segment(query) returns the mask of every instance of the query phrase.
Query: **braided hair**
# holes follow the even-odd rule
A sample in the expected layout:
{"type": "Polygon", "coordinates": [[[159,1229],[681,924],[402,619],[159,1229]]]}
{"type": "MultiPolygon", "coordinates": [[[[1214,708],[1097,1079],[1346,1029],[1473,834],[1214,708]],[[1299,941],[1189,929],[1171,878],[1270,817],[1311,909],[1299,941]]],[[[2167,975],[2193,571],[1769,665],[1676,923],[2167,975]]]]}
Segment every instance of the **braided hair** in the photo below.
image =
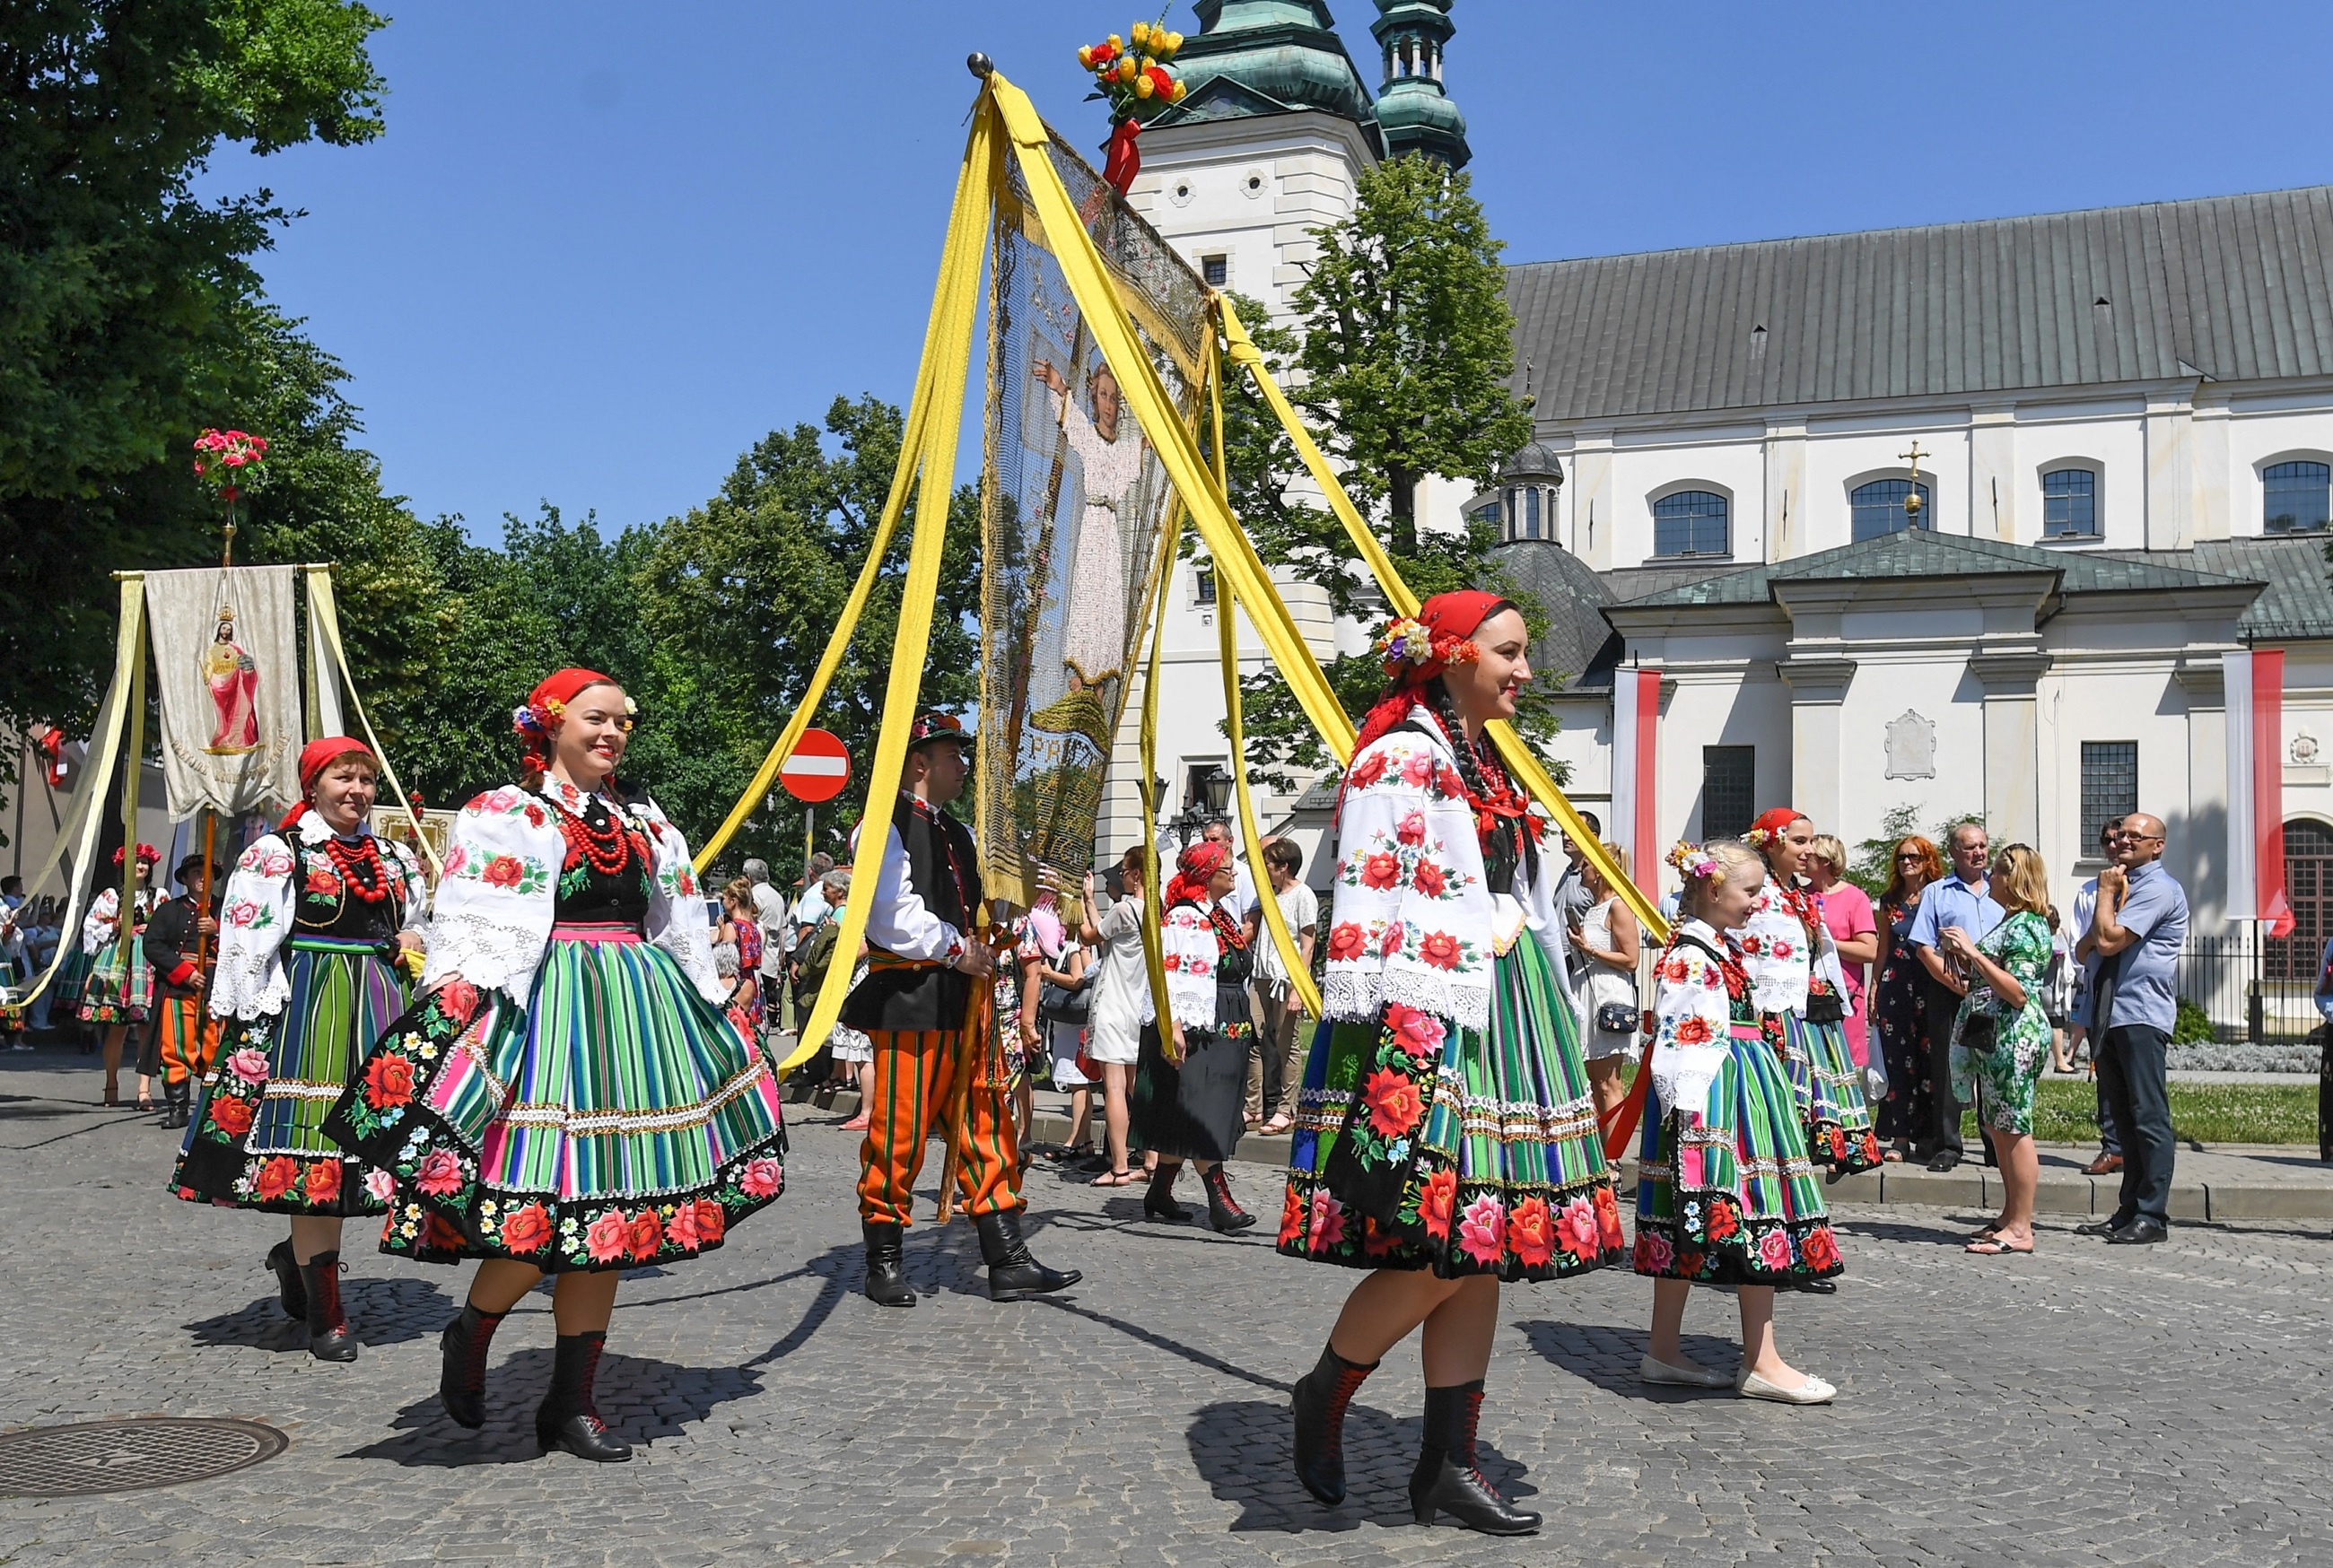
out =
{"type": "MultiPolygon", "coordinates": [[[[1513,786],[1485,737],[1468,741],[1465,728],[1444,678],[1436,674],[1416,690],[1416,694],[1444,731],[1471,798],[1479,801],[1512,792],[1513,786]]],[[[1488,885],[1496,890],[1510,886],[1519,867],[1527,884],[1537,875],[1537,845],[1517,822],[1503,821],[1485,834],[1483,846],[1488,885]]]]}

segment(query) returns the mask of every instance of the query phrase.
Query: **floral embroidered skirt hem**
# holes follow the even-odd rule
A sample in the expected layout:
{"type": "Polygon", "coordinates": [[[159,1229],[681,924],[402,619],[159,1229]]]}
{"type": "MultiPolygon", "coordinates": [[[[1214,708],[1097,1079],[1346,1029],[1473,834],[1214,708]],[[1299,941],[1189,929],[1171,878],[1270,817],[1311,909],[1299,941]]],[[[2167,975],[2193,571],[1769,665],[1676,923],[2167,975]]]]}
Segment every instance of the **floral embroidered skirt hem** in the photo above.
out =
{"type": "Polygon", "coordinates": [[[145,1021],[150,1012],[154,992],[151,965],[143,958],[142,944],[133,942],[133,952],[126,966],[120,958],[118,944],[107,944],[91,961],[89,970],[83,980],[77,1011],[82,1021],[101,1024],[123,1024],[145,1021]]]}
{"type": "Polygon", "coordinates": [[[294,936],[282,958],[291,993],[281,1015],[225,1022],[217,1058],[187,1131],[170,1186],[188,1201],[318,1218],[384,1213],[392,1188],[389,1174],[345,1153],[325,1133],[326,1116],[353,1082],[365,1052],[406,1006],[406,988],[377,942],[294,936]]]}
{"type": "Polygon", "coordinates": [[[775,1076],[763,1052],[739,1034],[718,1004],[704,1000],[668,954],[620,927],[609,933],[552,936],[525,1008],[458,980],[427,996],[389,1028],[326,1125],[345,1149],[386,1169],[394,1187],[381,1250],[428,1262],[505,1257],[550,1272],[622,1268],[688,1258],[720,1245],[729,1228],[781,1195],[786,1140],[775,1076]]]}
{"type": "Polygon", "coordinates": [[[1814,1165],[1847,1174],[1877,1167],[1882,1162],[1870,1110],[1862,1085],[1862,1070],[1854,1064],[1841,1023],[1816,1024],[1792,1013],[1781,1014],[1786,1056],[1786,1069],[1805,1126],[1809,1157],[1814,1165]]]}
{"type": "Polygon", "coordinates": [[[1822,1198],[1819,1176],[1806,1153],[1806,1138],[1792,1085],[1768,1042],[1738,1035],[1709,1092],[1707,1114],[1701,1123],[1687,1126],[1673,1110],[1648,1104],[1641,1155],[1633,1267],[1639,1275],[1709,1284],[1771,1284],[1839,1275],[1844,1266],[1822,1198]]]}
{"type": "Polygon", "coordinates": [[[1475,1031],[1397,1004],[1386,1007],[1377,1023],[1326,1022],[1316,1034],[1306,1068],[1277,1248],[1285,1255],[1349,1267],[1430,1269],[1441,1278],[1483,1275],[1517,1282],[1565,1277],[1620,1262],[1626,1255],[1612,1171],[1604,1159],[1575,1016],[1561,996],[1544,952],[1529,935],[1496,961],[1489,1028],[1475,1031]]]}

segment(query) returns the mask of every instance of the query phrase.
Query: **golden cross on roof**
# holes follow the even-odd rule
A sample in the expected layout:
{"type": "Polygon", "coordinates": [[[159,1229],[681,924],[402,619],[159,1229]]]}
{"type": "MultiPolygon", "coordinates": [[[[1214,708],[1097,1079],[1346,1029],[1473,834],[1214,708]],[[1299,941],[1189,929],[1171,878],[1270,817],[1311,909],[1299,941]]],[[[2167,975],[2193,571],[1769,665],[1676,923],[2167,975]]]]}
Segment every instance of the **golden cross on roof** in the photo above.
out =
{"type": "Polygon", "coordinates": [[[1909,452],[1898,455],[1910,463],[1910,485],[1906,495],[1904,503],[1908,526],[1917,528],[1923,505],[1920,490],[1918,463],[1921,456],[1935,454],[1922,452],[1915,438],[1909,452]]]}
{"type": "Polygon", "coordinates": [[[1911,478],[1915,483],[1918,479],[1918,462],[1924,456],[1932,456],[1935,454],[1921,452],[1915,438],[1909,452],[1898,455],[1911,464],[1911,478]]]}

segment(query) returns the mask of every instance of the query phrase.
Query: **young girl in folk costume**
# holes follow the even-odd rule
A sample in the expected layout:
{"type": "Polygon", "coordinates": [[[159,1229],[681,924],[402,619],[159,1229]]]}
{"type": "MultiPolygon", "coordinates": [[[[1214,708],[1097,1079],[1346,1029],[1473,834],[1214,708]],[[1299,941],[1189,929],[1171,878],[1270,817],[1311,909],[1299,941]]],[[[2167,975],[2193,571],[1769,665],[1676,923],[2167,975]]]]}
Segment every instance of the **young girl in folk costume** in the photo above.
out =
{"type": "Polygon", "coordinates": [[[1234,1201],[1222,1162],[1233,1157],[1244,1127],[1243,1103],[1247,1059],[1254,1037],[1246,988],[1252,956],[1241,925],[1221,904],[1235,885],[1236,875],[1228,846],[1205,841],[1185,847],[1163,894],[1161,958],[1172,1015],[1162,1030],[1146,987],[1141,1051],[1132,1098],[1131,1121],[1134,1142],[1157,1157],[1143,1208],[1147,1218],[1180,1222],[1189,1213],[1172,1198],[1172,1187],[1186,1157],[1197,1166],[1206,1195],[1211,1226],[1220,1233],[1245,1229],[1255,1220],[1234,1201]]]}
{"type": "Polygon", "coordinates": [[[457,1423],[481,1426],[488,1346],[496,1324],[544,1273],[555,1274],[556,1358],[551,1391],[534,1417],[538,1442],[596,1460],[625,1460],[631,1449],[599,1420],[592,1391],[621,1269],[688,1259],[720,1244],[729,1228],[780,1195],[785,1144],[777,1085],[766,1057],[725,1016],[698,886],[682,837],[651,801],[626,798],[612,778],[632,733],[633,704],[610,678],[568,668],[538,684],[513,722],[527,745],[523,782],[474,798],[456,820],[428,932],[423,1000],[389,1028],[327,1125],[346,1149],[389,1171],[393,1189],[383,1250],[431,1261],[482,1258],[462,1312],[443,1335],[440,1397],[457,1423]]]}
{"type": "Polygon", "coordinates": [[[1294,1390],[1295,1458],[1300,1481],[1326,1505],[1342,1499],[1341,1420],[1356,1388],[1391,1347],[1422,1324],[1426,1392],[1423,1451],[1409,1490],[1420,1523],[1446,1511],[1474,1529],[1513,1535],[1536,1529],[1540,1516],[1511,1507],[1476,1468],[1475,1430],[1498,1307],[1499,1281],[1560,1278],[1620,1260],[1623,1235],[1581,1054],[1581,1018],[1564,976],[1565,926],[1552,903],[1561,857],[1541,846],[1539,824],[1482,733],[1487,721],[1512,716],[1528,668],[1526,624],[1512,604],[1483,592],[1437,595],[1381,640],[1390,684],[1362,726],[1339,803],[1336,901],[1328,938],[1324,1020],[1306,1067],[1279,1248],[1287,1254],[1375,1270],[1349,1296],[1318,1365],[1294,1390]]]}
{"type": "MultiPolygon", "coordinates": [[[[82,949],[89,966],[77,1010],[81,1020],[102,1029],[103,1105],[119,1105],[119,1074],[125,1041],[132,1026],[147,1020],[152,1003],[152,973],[138,938],[157,901],[149,888],[152,869],[162,856],[152,845],[136,845],[138,889],[130,918],[132,937],[124,960],[120,940],[122,914],[120,887],[109,884],[95,895],[82,931],[82,949]]],[[[137,1108],[152,1111],[149,1077],[141,1076],[137,1108]]],[[[117,874],[125,862],[125,851],[117,848],[113,860],[117,874]]]]}
{"type": "Polygon", "coordinates": [[[1669,857],[1685,879],[1680,919],[1656,968],[1652,1084],[1640,1159],[1634,1267],[1656,1280],[1650,1343],[1638,1373],[1647,1383],[1734,1389],[1743,1396],[1794,1403],[1828,1402],[1836,1389],[1786,1364],[1773,1346],[1773,1286],[1840,1273],[1842,1265],[1808,1150],[1799,1104],[1771,1025],[1762,1018],[1743,948],[1733,934],[1745,926],[1765,882],[1765,867],[1757,853],[1737,839],[1698,847],[1680,844],[1669,857]],[[1695,1283],[1735,1286],[1742,1324],[1742,1368],[1731,1376],[1685,1360],[1678,1337],[1690,1287],[1695,1283]]]}
{"type": "Polygon", "coordinates": [[[223,1023],[218,1059],[207,1081],[203,1108],[189,1129],[171,1185],[183,1200],[290,1215],[290,1235],[267,1255],[286,1315],[307,1321],[312,1355],[326,1361],[353,1361],[359,1347],[342,1310],[338,1282],[342,1217],[384,1212],[391,1178],[344,1155],[323,1131],[332,1101],[356,1083],[359,1063],[408,1003],[405,969],[418,959],[427,891],[410,849],[376,838],[368,824],[375,796],[376,760],[364,742],[344,736],[311,741],[299,757],[302,798],[280,827],[246,848],[226,884],[208,1011],[223,1023]]]}
{"type": "MultiPolygon", "coordinates": [[[[1760,816],[1746,837],[1768,867],[1740,940],[1755,1000],[1771,1035],[1781,1044],[1806,1133],[1809,1158],[1816,1165],[1845,1173],[1874,1168],[1882,1162],[1860,1070],[1854,1062],[1844,1034],[1848,997],[1844,968],[1824,920],[1821,896],[1800,883],[1816,836],[1810,819],[1790,808],[1777,808],[1760,816]]],[[[1823,1291],[1836,1288],[1814,1279],[1801,1287],[1823,1291]]]]}

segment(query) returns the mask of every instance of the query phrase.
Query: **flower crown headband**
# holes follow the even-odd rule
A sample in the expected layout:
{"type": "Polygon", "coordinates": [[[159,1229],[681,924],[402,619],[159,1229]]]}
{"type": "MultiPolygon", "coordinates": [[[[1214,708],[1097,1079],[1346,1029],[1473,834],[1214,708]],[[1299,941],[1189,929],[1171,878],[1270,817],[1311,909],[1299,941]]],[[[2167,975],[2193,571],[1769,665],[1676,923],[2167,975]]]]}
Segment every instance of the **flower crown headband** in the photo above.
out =
{"type": "MultiPolygon", "coordinates": [[[[512,712],[512,726],[514,733],[531,739],[546,739],[564,719],[567,706],[560,698],[547,698],[542,704],[520,703],[512,712]]],[[[636,702],[628,693],[624,699],[624,712],[627,727],[637,718],[638,709],[636,702]]]]}
{"type": "MultiPolygon", "coordinates": [[[[136,846],[135,852],[139,864],[151,866],[161,860],[161,853],[152,845],[141,842],[136,846]]],[[[113,865],[123,865],[126,857],[124,850],[117,848],[113,856],[113,865]]]]}
{"type": "Polygon", "coordinates": [[[1680,840],[1666,853],[1666,861],[1688,881],[1706,881],[1718,876],[1721,868],[1717,857],[1704,846],[1680,840]]]}
{"type": "Polygon", "coordinates": [[[1435,632],[1413,617],[1395,617],[1373,645],[1389,678],[1402,676],[1407,667],[1436,663],[1446,665],[1478,663],[1481,650],[1470,636],[1463,637],[1435,632]]]}

